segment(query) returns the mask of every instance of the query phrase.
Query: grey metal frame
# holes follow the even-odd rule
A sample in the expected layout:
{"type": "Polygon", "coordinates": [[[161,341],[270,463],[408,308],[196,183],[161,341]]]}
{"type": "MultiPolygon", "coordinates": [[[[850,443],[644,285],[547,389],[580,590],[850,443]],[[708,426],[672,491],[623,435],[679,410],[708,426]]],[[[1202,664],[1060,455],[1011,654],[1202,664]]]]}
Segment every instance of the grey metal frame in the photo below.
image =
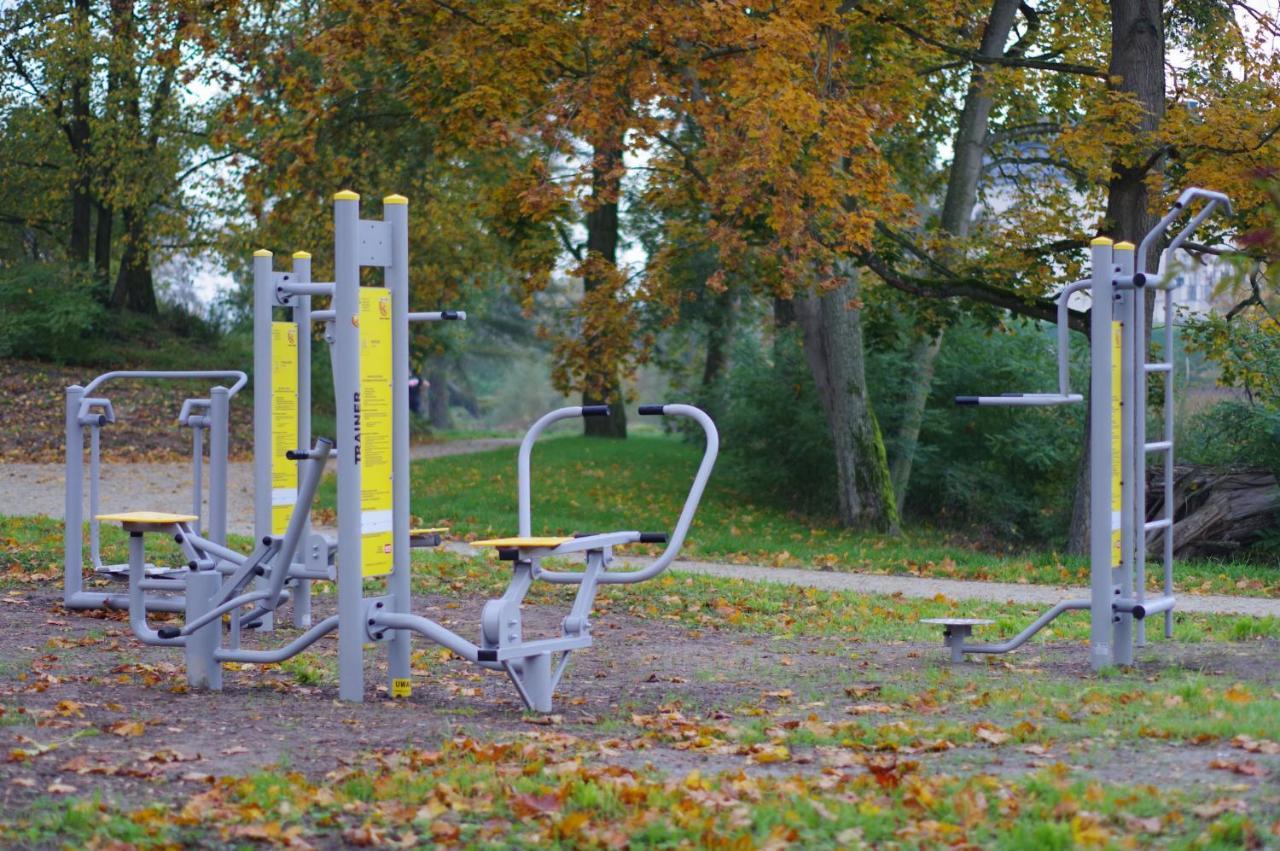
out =
{"type": "Polygon", "coordinates": [[[1091,243],[1092,277],[1068,285],[1058,296],[1059,392],[1054,394],[1008,394],[1000,396],[957,397],[957,404],[992,406],[1057,405],[1082,401],[1081,395],[1069,393],[1067,301],[1075,291],[1091,290],[1090,499],[1090,599],[1060,602],[1010,641],[974,645],[964,640],[968,630],[951,631],[946,618],[936,620],[947,628],[946,641],[957,661],[966,653],[1006,653],[1019,647],[1064,612],[1088,609],[1091,619],[1089,661],[1093,669],[1134,663],[1134,646],[1145,646],[1145,617],[1163,612],[1166,637],[1172,637],[1172,615],[1176,602],[1173,585],[1173,501],[1165,498],[1163,518],[1147,521],[1146,456],[1152,453],[1162,454],[1166,494],[1171,493],[1174,453],[1173,358],[1173,255],[1219,206],[1231,213],[1230,199],[1220,193],[1190,187],[1143,239],[1139,247],[1099,237],[1091,243]],[[1164,360],[1148,361],[1144,293],[1147,286],[1163,293],[1165,313],[1164,360]],[[1149,600],[1146,595],[1147,532],[1163,531],[1163,595],[1149,600]],[[1166,374],[1160,440],[1148,441],[1146,394],[1148,373],[1166,374]],[[1150,274],[1145,267],[1150,250],[1197,199],[1206,203],[1163,249],[1163,273],[1150,274]],[[1113,458],[1113,322],[1120,323],[1120,458],[1113,458]],[[1119,511],[1112,509],[1112,483],[1118,469],[1121,487],[1119,511]],[[1120,533],[1120,560],[1113,559],[1113,536],[1120,533]]]}
{"type": "MultiPolygon", "coordinates": [[[[118,566],[102,565],[100,553],[100,528],[96,517],[100,513],[101,429],[117,421],[111,400],[100,393],[103,387],[114,380],[180,380],[229,381],[231,386],[213,385],[207,398],[185,399],[179,413],[179,423],[193,430],[193,515],[203,517],[202,502],[203,431],[209,431],[209,486],[207,526],[211,539],[225,544],[226,531],[227,465],[230,401],[247,383],[247,375],[240,371],[155,371],[127,370],[107,372],[96,377],[85,386],[73,385],[65,390],[64,604],[68,609],[127,608],[126,595],[83,590],[83,531],[85,519],[85,434],[89,435],[88,497],[89,501],[90,564],[98,571],[114,571],[118,566]]],[[[184,604],[181,597],[146,595],[143,602],[153,611],[181,611],[184,604]]],[[[148,590],[182,590],[168,581],[158,584],[147,579],[148,590]]]]}
{"type": "MultiPolygon", "coordinates": [[[[276,273],[269,252],[255,253],[255,519],[260,545],[247,556],[228,549],[223,541],[203,537],[196,524],[130,522],[129,607],[132,630],[144,643],[185,648],[189,685],[220,690],[222,662],[263,663],[287,660],[336,629],[339,649],[339,698],[359,702],[364,696],[365,643],[386,644],[392,695],[410,681],[410,641],[415,632],[483,667],[506,672],[528,709],[546,712],[572,651],[591,646],[589,615],[599,584],[637,583],[656,576],[673,561],[687,535],[719,449],[717,430],[705,412],[688,405],[643,406],[641,414],[687,417],[698,423],[706,434],[706,449],[669,543],[655,562],[638,571],[609,571],[613,546],[666,539],[665,535],[627,531],[581,536],[551,548],[536,547],[503,554],[515,563],[506,593],[485,605],[478,645],[411,611],[409,419],[409,330],[410,322],[466,319],[461,311],[410,312],[408,308],[408,202],[398,195],[385,199],[383,220],[361,220],[358,195],[343,191],[335,196],[335,282],[311,283],[309,256],[295,255],[292,272],[276,273]],[[361,547],[360,368],[359,288],[361,266],[381,267],[391,299],[392,399],[392,568],[384,595],[365,597],[361,547]],[[292,308],[301,341],[309,339],[310,322],[324,322],[333,362],[338,428],[336,450],[325,438],[288,456],[301,462],[298,495],[284,536],[270,535],[271,483],[271,320],[277,308],[292,308]],[[336,569],[338,613],[313,626],[297,613],[310,579],[335,578],[327,542],[311,544],[307,516],[329,457],[337,460],[338,535],[336,569]],[[148,600],[144,540],[147,531],[173,534],[192,561],[178,583],[186,595],[167,607],[187,614],[183,627],[150,628],[146,613],[157,608],[148,600]],[[580,586],[558,636],[525,641],[521,630],[520,605],[535,579],[580,586]],[[287,601],[295,606],[295,623],[308,629],[289,644],[272,650],[240,650],[241,629],[269,626],[271,616],[287,601]],[[579,573],[541,570],[542,557],[582,553],[586,568],[579,573]],[[331,296],[331,310],[311,310],[310,297],[331,296]],[[227,646],[223,647],[222,616],[231,615],[227,646]],[[259,574],[255,589],[246,587],[259,574]]],[[[530,457],[534,441],[548,424],[569,417],[608,414],[607,407],[564,408],[542,417],[526,434],[519,453],[520,527],[525,538],[531,525],[530,457]]],[[[299,435],[310,440],[309,358],[299,351],[299,435]]],[[[225,406],[214,399],[213,411],[225,413],[225,406]]]]}

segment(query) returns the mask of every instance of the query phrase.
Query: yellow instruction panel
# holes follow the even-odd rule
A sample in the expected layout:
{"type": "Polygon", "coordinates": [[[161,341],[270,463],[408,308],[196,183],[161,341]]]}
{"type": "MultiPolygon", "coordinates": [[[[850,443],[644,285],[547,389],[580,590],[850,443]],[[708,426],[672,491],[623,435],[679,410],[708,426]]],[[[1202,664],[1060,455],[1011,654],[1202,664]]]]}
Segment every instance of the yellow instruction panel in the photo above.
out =
{"type": "Polygon", "coordinates": [[[364,576],[384,575],[393,571],[392,405],[392,332],[390,291],[381,287],[361,287],[359,291],[360,370],[360,416],[359,447],[361,478],[361,516],[362,572],[364,576]]]}
{"type": "Polygon", "coordinates": [[[296,323],[275,321],[271,325],[271,532],[274,537],[283,535],[297,500],[297,466],[286,459],[286,453],[297,448],[298,432],[298,327],[296,323]]]}
{"type": "Polygon", "coordinates": [[[1123,323],[1113,321],[1111,327],[1111,526],[1112,533],[1111,560],[1114,567],[1122,563],[1122,480],[1123,476],[1122,441],[1123,404],[1122,393],[1122,339],[1123,323]]]}

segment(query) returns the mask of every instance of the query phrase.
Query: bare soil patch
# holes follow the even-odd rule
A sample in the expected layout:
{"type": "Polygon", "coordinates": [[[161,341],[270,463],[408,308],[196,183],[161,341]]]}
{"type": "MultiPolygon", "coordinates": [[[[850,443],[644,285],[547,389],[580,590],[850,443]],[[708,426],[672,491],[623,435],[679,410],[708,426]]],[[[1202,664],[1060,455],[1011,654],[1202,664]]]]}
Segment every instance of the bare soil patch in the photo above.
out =
{"type": "MultiPolygon", "coordinates": [[[[212,778],[281,765],[317,779],[375,749],[434,748],[460,735],[485,741],[518,739],[554,729],[599,749],[596,758],[634,767],[649,765],[672,774],[734,770],[779,773],[816,773],[850,754],[834,747],[799,748],[777,764],[731,748],[699,750],[679,735],[702,724],[746,724],[756,712],[776,724],[848,720],[858,692],[948,668],[942,648],[929,644],[854,645],[839,639],[786,639],[728,631],[693,631],[675,622],[645,620],[605,610],[594,619],[596,646],[572,659],[551,718],[527,716],[505,676],[476,669],[425,642],[415,643],[415,691],[407,702],[386,699],[385,672],[373,652],[367,655],[365,703],[351,704],[336,701],[336,641],[326,640],[295,664],[227,671],[222,693],[188,692],[179,650],[145,647],[133,639],[120,613],[65,613],[52,593],[6,593],[0,601],[0,708],[0,809],[18,813],[52,790],[69,789],[127,807],[186,798],[206,788],[212,778]]],[[[1237,794],[1266,797],[1280,769],[1280,756],[1257,755],[1262,777],[1239,777],[1207,768],[1227,744],[1192,745],[1144,739],[1140,742],[1067,741],[1047,754],[1029,754],[1017,745],[971,744],[910,756],[942,771],[1002,773],[1032,772],[1057,759],[1108,781],[1160,782],[1209,792],[1233,783],[1237,794]]],[[[1150,649],[1132,679],[1138,684],[1166,667],[1189,667],[1270,686],[1280,681],[1280,648],[1274,642],[1221,646],[1159,644],[1150,649]]],[[[973,677],[992,689],[1029,675],[1086,684],[1092,677],[1077,646],[1051,646],[1003,664],[969,664],[955,676],[973,677]]],[[[482,598],[415,600],[415,609],[467,635],[474,633],[482,598]]],[[[551,631],[561,612],[530,605],[525,618],[530,635],[551,631]]],[[[274,634],[253,637],[248,646],[273,646],[296,633],[285,625],[274,634]]],[[[331,597],[317,598],[317,618],[333,608],[331,597]]],[[[954,719],[967,724],[983,718],[957,711],[954,719]]]]}

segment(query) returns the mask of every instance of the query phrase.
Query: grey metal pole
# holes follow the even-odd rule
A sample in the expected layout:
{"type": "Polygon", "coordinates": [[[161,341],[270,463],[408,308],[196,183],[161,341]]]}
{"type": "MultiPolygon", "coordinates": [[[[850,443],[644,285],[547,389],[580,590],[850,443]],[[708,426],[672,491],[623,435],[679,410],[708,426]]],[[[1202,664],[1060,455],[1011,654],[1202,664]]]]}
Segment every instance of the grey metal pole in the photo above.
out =
{"type": "MultiPolygon", "coordinates": [[[[384,198],[384,219],[388,224],[391,236],[391,265],[385,269],[385,280],[391,296],[392,404],[393,569],[389,579],[391,613],[408,614],[411,610],[410,495],[410,448],[408,395],[410,346],[409,309],[409,291],[408,198],[394,194],[384,198]]],[[[393,697],[409,697],[411,693],[410,664],[411,632],[398,630],[393,633],[388,650],[388,693],[393,697]]]]}
{"type": "Polygon", "coordinates": [[[204,516],[203,507],[203,457],[204,451],[203,430],[198,421],[190,423],[192,435],[192,473],[193,477],[192,490],[192,513],[196,518],[192,525],[193,530],[198,534],[202,532],[200,518],[204,516]]]}
{"type": "MultiPolygon", "coordinates": [[[[1174,527],[1175,508],[1173,497],[1174,467],[1174,373],[1173,369],[1174,355],[1173,311],[1172,288],[1164,290],[1165,323],[1164,349],[1169,368],[1165,375],[1163,439],[1169,447],[1164,456],[1163,480],[1164,488],[1164,519],[1166,523],[1163,539],[1163,592],[1166,597],[1173,597],[1174,527]]],[[[1173,611],[1164,612],[1164,629],[1166,639],[1173,639],[1173,611]]]]}
{"type": "Polygon", "coordinates": [[[1091,597],[1090,665],[1096,671],[1110,664],[1112,659],[1111,636],[1112,600],[1114,596],[1111,536],[1111,486],[1112,472],[1111,433],[1112,267],[1113,240],[1100,236],[1091,241],[1091,286],[1093,297],[1091,311],[1090,474],[1090,533],[1091,597]]]}
{"type": "Polygon", "coordinates": [[[208,538],[225,547],[227,530],[228,471],[229,439],[229,416],[230,394],[228,387],[216,386],[210,390],[209,445],[209,487],[208,538]]]}
{"type": "MultiPolygon", "coordinates": [[[[1122,598],[1131,599],[1133,595],[1134,536],[1143,532],[1140,524],[1135,530],[1133,519],[1135,492],[1133,480],[1135,456],[1144,452],[1141,443],[1135,448],[1133,438],[1135,409],[1140,404],[1135,397],[1136,384],[1133,367],[1137,361],[1134,333],[1135,327],[1134,317],[1143,297],[1142,290],[1127,288],[1115,291],[1113,322],[1117,319],[1121,325],[1120,363],[1112,363],[1113,382],[1118,373],[1120,381],[1119,426],[1112,420],[1113,464],[1120,463],[1120,536],[1121,550],[1120,567],[1117,578],[1122,598]],[[1113,456],[1118,447],[1119,459],[1113,456]]],[[[1116,665],[1133,665],[1133,617],[1131,613],[1113,611],[1113,657],[1116,665]]],[[[1121,241],[1114,246],[1113,271],[1118,276],[1132,276],[1135,270],[1134,243],[1121,241]]],[[[1117,414],[1113,403],[1112,416],[1117,414]]]]}
{"type": "MultiPolygon", "coordinates": [[[[272,506],[272,360],[272,308],[274,297],[273,254],[268,250],[262,249],[254,252],[253,268],[254,278],[253,334],[254,436],[253,472],[254,486],[254,538],[259,541],[271,534],[272,506]]],[[[260,628],[265,631],[272,629],[274,620],[269,616],[262,620],[260,628]]],[[[261,589],[265,587],[260,578],[257,586],[261,589]]]]}
{"type": "MultiPolygon", "coordinates": [[[[310,448],[312,444],[311,423],[312,388],[311,365],[311,295],[296,295],[292,318],[297,325],[298,355],[297,423],[298,449],[310,448]]],[[[294,626],[303,629],[310,627],[312,622],[311,599],[311,579],[299,579],[292,603],[292,618],[294,626]]],[[[311,254],[305,251],[298,251],[293,254],[293,274],[296,282],[308,284],[311,280],[311,254]]],[[[300,540],[304,542],[311,538],[310,510],[304,521],[300,540]]],[[[298,486],[301,491],[305,476],[303,465],[298,465],[298,486]]],[[[300,546],[298,562],[305,564],[305,551],[300,546]]]]}
{"type": "Polygon", "coordinates": [[[334,195],[334,217],[335,221],[333,310],[335,406],[337,418],[338,589],[339,695],[342,700],[360,702],[363,698],[363,576],[361,556],[361,468],[358,454],[360,406],[360,334],[356,323],[359,309],[359,195],[351,191],[340,191],[334,195]]]}
{"type": "MultiPolygon", "coordinates": [[[[192,688],[218,691],[222,690],[222,672],[220,663],[215,658],[221,635],[221,619],[217,618],[185,638],[185,658],[188,685],[192,688]]],[[[186,604],[186,622],[191,624],[211,609],[211,602],[219,587],[221,577],[215,570],[191,571],[186,578],[185,600],[186,604]]]]}
{"type": "Polygon", "coordinates": [[[81,592],[83,584],[83,463],[84,443],[78,416],[84,389],[77,384],[66,388],[65,435],[65,460],[66,464],[64,514],[64,606],[71,607],[74,597],[81,592]]]}

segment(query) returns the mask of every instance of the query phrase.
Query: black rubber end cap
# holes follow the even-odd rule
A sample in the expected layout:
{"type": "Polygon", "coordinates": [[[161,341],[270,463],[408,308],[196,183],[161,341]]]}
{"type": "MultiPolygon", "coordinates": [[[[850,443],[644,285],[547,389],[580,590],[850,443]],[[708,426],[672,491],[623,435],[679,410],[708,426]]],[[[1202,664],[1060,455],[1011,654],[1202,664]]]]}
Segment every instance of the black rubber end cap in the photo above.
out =
{"type": "Polygon", "coordinates": [[[497,649],[486,649],[482,648],[478,650],[477,662],[497,662],[497,649]]]}
{"type": "Polygon", "coordinates": [[[639,408],[639,415],[646,416],[660,416],[664,415],[664,405],[641,405],[639,408]]]}
{"type": "Polygon", "coordinates": [[[272,538],[269,536],[264,536],[262,539],[262,544],[265,546],[269,546],[272,542],[272,538]]]}
{"type": "Polygon", "coordinates": [[[662,544],[668,542],[668,535],[664,532],[641,532],[639,542],[651,544],[662,544]]]}
{"type": "Polygon", "coordinates": [[[293,450],[288,450],[285,454],[286,459],[292,461],[303,460],[307,457],[307,453],[303,452],[297,452],[293,450]]]}
{"type": "Polygon", "coordinates": [[[158,637],[165,639],[171,639],[180,637],[181,631],[179,628],[168,626],[164,627],[160,627],[157,631],[158,637]]]}
{"type": "Polygon", "coordinates": [[[459,313],[455,310],[445,310],[440,312],[442,320],[459,320],[459,313]]]}
{"type": "Polygon", "coordinates": [[[500,560],[507,561],[516,561],[519,556],[519,549],[512,547],[500,547],[498,550],[498,556],[500,560]]]}
{"type": "Polygon", "coordinates": [[[1147,277],[1145,273],[1136,273],[1133,277],[1133,282],[1135,287],[1140,288],[1145,287],[1147,281],[1147,277]]]}
{"type": "Polygon", "coordinates": [[[583,406],[581,410],[581,416],[585,417],[604,416],[610,416],[610,411],[609,406],[605,405],[591,405],[587,406],[583,406]]]}
{"type": "Polygon", "coordinates": [[[184,539],[182,534],[174,534],[174,541],[179,544],[183,543],[184,539]]]}
{"type": "Polygon", "coordinates": [[[1134,619],[1141,621],[1145,618],[1146,614],[1145,606],[1138,605],[1133,608],[1131,613],[1134,619]]]}
{"type": "Polygon", "coordinates": [[[973,396],[957,396],[954,401],[956,406],[977,406],[979,397],[973,396]]]}
{"type": "Polygon", "coordinates": [[[99,427],[105,426],[108,421],[106,416],[107,415],[103,414],[98,416],[98,423],[99,427]]]}

